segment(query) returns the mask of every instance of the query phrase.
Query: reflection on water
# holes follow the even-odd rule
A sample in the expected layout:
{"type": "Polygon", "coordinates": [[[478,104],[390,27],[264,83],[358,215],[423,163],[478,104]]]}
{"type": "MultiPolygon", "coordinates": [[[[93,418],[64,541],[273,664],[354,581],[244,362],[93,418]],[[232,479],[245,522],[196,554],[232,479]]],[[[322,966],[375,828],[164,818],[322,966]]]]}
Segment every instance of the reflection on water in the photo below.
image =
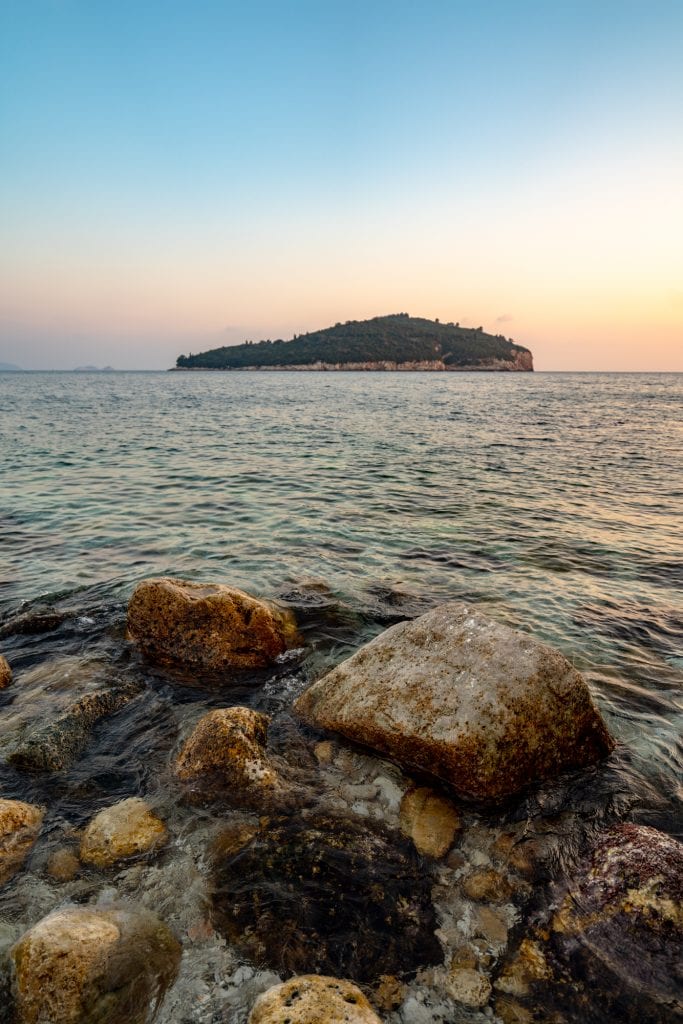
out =
{"type": "MultiPolygon", "coordinates": [[[[0,893],[0,945],[67,898],[82,902],[113,894],[142,901],[166,918],[185,939],[184,971],[163,1009],[162,1021],[243,1021],[254,994],[274,978],[268,970],[258,973],[212,928],[208,912],[206,851],[216,837],[222,815],[185,805],[174,789],[168,766],[182,738],[205,709],[245,703],[274,716],[269,741],[275,753],[311,772],[310,742],[288,715],[291,702],[310,680],[384,627],[449,598],[486,602],[490,614],[559,646],[585,673],[620,745],[608,765],[533,792],[494,820],[469,812],[482,828],[523,827],[526,839],[557,837],[543,870],[557,874],[604,818],[625,817],[674,833],[680,827],[683,636],[680,524],[683,378],[673,375],[497,375],[207,374],[0,374],[0,621],[0,648],[12,663],[17,682],[0,696],[0,791],[47,806],[44,831],[27,870],[0,893]],[[307,642],[306,654],[224,691],[144,667],[124,639],[124,607],[135,581],[156,574],[224,581],[282,601],[295,610],[307,642]],[[97,810],[132,794],[143,794],[169,824],[173,842],[153,863],[128,866],[107,876],[90,869],[59,885],[44,874],[53,851],[77,846],[77,832],[97,810]],[[23,727],[51,716],[92,689],[141,681],[146,689],[115,715],[97,725],[84,755],[67,771],[52,776],[26,775],[4,760],[23,727]]],[[[392,776],[393,766],[362,757],[348,773],[352,785],[392,776]]],[[[437,906],[443,928],[458,916],[445,897],[437,906]]],[[[318,786],[325,810],[336,766],[318,786]]]]}

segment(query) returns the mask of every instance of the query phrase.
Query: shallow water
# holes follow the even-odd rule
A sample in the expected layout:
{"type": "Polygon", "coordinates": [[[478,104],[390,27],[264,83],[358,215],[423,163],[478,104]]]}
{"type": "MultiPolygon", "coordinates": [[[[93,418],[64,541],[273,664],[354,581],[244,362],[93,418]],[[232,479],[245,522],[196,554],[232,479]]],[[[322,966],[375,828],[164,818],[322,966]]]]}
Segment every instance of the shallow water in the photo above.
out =
{"type": "MultiPolygon", "coordinates": [[[[183,735],[207,707],[245,702],[274,716],[270,742],[278,753],[299,763],[322,800],[360,809],[339,796],[338,788],[396,775],[394,767],[356,754],[320,772],[287,708],[308,681],[387,625],[446,599],[461,598],[487,604],[489,613],[555,644],[584,671],[619,746],[608,766],[529,796],[495,821],[572,819],[555,854],[558,868],[597,820],[620,815],[675,833],[680,830],[683,651],[681,504],[683,497],[683,377],[678,375],[556,374],[65,374],[0,374],[0,619],[46,604],[68,614],[58,628],[35,635],[13,633],[0,640],[18,681],[1,696],[0,754],[10,749],[20,729],[77,695],[113,679],[144,680],[146,692],[94,733],[92,743],[71,769],[53,777],[29,776],[1,763],[1,794],[47,804],[46,826],[26,871],[0,892],[0,913],[8,940],[64,899],[135,898],[157,909],[185,939],[184,973],[163,1007],[161,1021],[243,1021],[254,994],[274,978],[257,972],[206,928],[205,849],[223,816],[182,806],[169,778],[168,764],[183,735]],[[222,693],[148,670],[124,640],[124,604],[138,579],[161,574],[227,582],[289,603],[300,617],[308,646],[305,655],[222,693]],[[99,808],[136,792],[147,796],[169,821],[173,844],[156,862],[107,873],[87,872],[71,883],[57,884],[45,877],[45,861],[99,808]]],[[[453,1020],[423,978],[404,1010],[390,1021],[453,1020]]],[[[390,807],[361,800],[360,811],[393,823],[390,807]]],[[[445,922],[454,914],[445,895],[438,911],[445,922]]]]}

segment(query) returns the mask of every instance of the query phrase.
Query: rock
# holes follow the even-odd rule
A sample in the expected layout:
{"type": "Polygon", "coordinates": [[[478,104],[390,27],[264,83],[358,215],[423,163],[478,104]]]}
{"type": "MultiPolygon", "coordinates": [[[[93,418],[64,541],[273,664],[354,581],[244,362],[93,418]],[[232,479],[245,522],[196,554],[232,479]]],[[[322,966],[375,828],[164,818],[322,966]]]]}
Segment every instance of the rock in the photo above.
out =
{"type": "Polygon", "coordinates": [[[493,802],[517,793],[532,783],[594,763],[612,751],[614,744],[592,700],[584,679],[561,654],[530,637],[491,620],[468,605],[449,602],[414,620],[392,626],[311,686],[294,704],[296,712],[309,724],[343,734],[350,739],[393,757],[399,764],[427,771],[451,785],[461,797],[493,802]]]}
{"type": "Polygon", "coordinates": [[[526,938],[521,943],[514,956],[496,981],[496,990],[513,996],[525,997],[529,994],[532,984],[538,981],[549,980],[552,975],[542,948],[533,940],[526,938]]]}
{"type": "Polygon", "coordinates": [[[335,752],[334,742],[328,740],[324,740],[317,743],[314,747],[314,754],[318,762],[319,763],[324,765],[331,764],[334,758],[335,752]]]}
{"type": "Polygon", "coordinates": [[[370,983],[383,974],[408,974],[423,964],[440,962],[444,954],[434,934],[436,921],[431,899],[432,882],[424,862],[409,841],[371,820],[331,814],[306,813],[273,819],[245,846],[227,857],[218,843],[211,858],[212,894],[212,921],[217,931],[227,937],[249,959],[283,974],[299,973],[304,969],[370,983]]]}
{"type": "Polygon", "coordinates": [[[489,980],[478,971],[468,968],[459,968],[451,971],[445,986],[449,996],[455,1000],[469,1007],[480,1008],[486,1005],[490,998],[492,990],[489,980]]]}
{"type": "Polygon", "coordinates": [[[105,868],[125,859],[152,852],[165,844],[168,837],[166,826],[151,810],[143,798],[131,797],[99,812],[86,827],[80,846],[80,859],[83,863],[105,868]]]}
{"type": "Polygon", "coordinates": [[[404,1001],[406,992],[406,986],[394,975],[381,975],[378,979],[377,983],[372,994],[373,1003],[381,1010],[385,1012],[390,1012],[399,1008],[404,1001]]]}
{"type": "Polygon", "coordinates": [[[44,815],[44,810],[37,806],[19,801],[0,798],[0,886],[12,878],[20,868],[37,839],[44,815]]]}
{"type": "Polygon", "coordinates": [[[12,682],[12,672],[7,660],[0,654],[0,690],[5,688],[12,682]]]}
{"type": "Polygon", "coordinates": [[[550,925],[550,937],[544,952],[553,970],[553,987],[564,986],[568,998],[580,998],[609,1019],[660,1024],[683,1019],[683,994],[680,951],[683,946],[683,846],[671,837],[649,827],[627,823],[609,828],[596,839],[589,855],[577,871],[550,925]]]}
{"type": "Polygon", "coordinates": [[[100,719],[113,714],[130,702],[141,690],[131,683],[85,695],[47,723],[39,725],[22,738],[8,758],[9,762],[19,769],[27,771],[58,771],[66,769],[76,760],[88,743],[93,728],[100,719]]]}
{"type": "Polygon", "coordinates": [[[180,945],[166,926],[154,915],[144,910],[71,907],[55,911],[26,932],[11,950],[14,972],[14,989],[18,1024],[115,1024],[144,1024],[152,1018],[153,1005],[159,1004],[176,975],[180,959],[180,945]]]}
{"type": "Polygon", "coordinates": [[[504,1024],[533,1024],[533,1017],[532,1013],[516,1001],[505,996],[497,997],[495,1006],[496,1016],[500,1018],[504,1024]]]}
{"type": "Polygon", "coordinates": [[[292,978],[283,984],[274,986],[259,997],[248,1019],[248,1024],[294,1024],[382,1024],[363,993],[351,982],[321,975],[305,975],[292,978]]]}
{"type": "Polygon", "coordinates": [[[482,869],[473,873],[464,880],[463,891],[468,898],[478,902],[500,903],[510,898],[513,890],[508,880],[498,872],[493,869],[482,869]]]}
{"type": "Polygon", "coordinates": [[[482,936],[493,946],[499,946],[507,944],[508,930],[507,925],[501,914],[485,906],[480,906],[473,915],[473,922],[476,933],[482,936]]]}
{"type": "Polygon", "coordinates": [[[447,853],[462,825],[459,813],[449,800],[430,789],[425,787],[409,790],[403,797],[400,807],[400,826],[403,832],[412,839],[418,851],[424,855],[439,859],[447,853]]]}
{"type": "Polygon", "coordinates": [[[176,777],[193,791],[208,796],[223,795],[237,802],[247,802],[254,797],[270,799],[284,789],[284,785],[266,752],[267,727],[270,720],[268,716],[244,707],[231,707],[208,712],[199,721],[180,751],[174,769],[176,777]]]}
{"type": "Polygon", "coordinates": [[[128,633],[147,657],[154,661],[198,670],[221,671],[232,668],[257,668],[269,665],[288,648],[299,642],[293,616],[269,603],[255,598],[237,589],[219,584],[202,584],[166,578],[145,580],[136,587],[128,606],[128,633]]]}
{"type": "Polygon", "coordinates": [[[58,882],[67,882],[73,880],[79,872],[81,866],[78,858],[72,850],[66,847],[62,847],[54,852],[50,857],[47,864],[46,870],[49,877],[58,882]]]}
{"type": "Polygon", "coordinates": [[[61,612],[49,607],[44,607],[27,611],[14,616],[0,625],[0,638],[16,635],[35,635],[53,631],[68,617],[68,612],[61,612]]]}

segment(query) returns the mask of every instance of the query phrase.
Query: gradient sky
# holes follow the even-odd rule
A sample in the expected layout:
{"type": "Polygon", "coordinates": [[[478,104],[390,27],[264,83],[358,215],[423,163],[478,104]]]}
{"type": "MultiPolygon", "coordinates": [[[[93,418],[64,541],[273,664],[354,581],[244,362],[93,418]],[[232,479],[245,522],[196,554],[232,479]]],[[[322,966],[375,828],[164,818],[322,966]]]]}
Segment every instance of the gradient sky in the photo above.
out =
{"type": "Polygon", "coordinates": [[[0,0],[0,359],[29,368],[68,368],[85,362],[131,369],[172,366],[178,353],[261,337],[284,337],[344,320],[400,311],[479,326],[532,347],[538,369],[683,370],[683,5],[682,1],[504,2],[333,0],[236,3],[177,0],[0,0]]]}

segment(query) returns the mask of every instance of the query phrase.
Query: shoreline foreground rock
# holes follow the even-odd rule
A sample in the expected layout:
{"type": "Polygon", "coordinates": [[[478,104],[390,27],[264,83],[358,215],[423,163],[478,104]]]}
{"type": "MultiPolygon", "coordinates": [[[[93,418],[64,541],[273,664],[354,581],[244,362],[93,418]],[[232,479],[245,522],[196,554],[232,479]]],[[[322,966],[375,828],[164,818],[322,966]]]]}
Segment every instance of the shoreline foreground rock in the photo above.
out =
{"type": "Polygon", "coordinates": [[[284,983],[270,988],[259,997],[249,1017],[248,1024],[281,1024],[285,1020],[291,1024],[369,1024],[381,1024],[380,1020],[361,991],[351,982],[331,977],[318,975],[305,975],[292,978],[284,983]]]}
{"type": "Polygon", "coordinates": [[[99,908],[69,907],[51,913],[26,932],[11,950],[14,972],[13,984],[18,1024],[41,1024],[50,1020],[62,1024],[84,1024],[100,1021],[110,1024],[146,1024],[176,976],[182,948],[167,926],[149,911],[138,908],[99,908]]]}
{"type": "Polygon", "coordinates": [[[5,657],[0,654],[0,690],[6,688],[12,682],[12,671],[5,657]]]}
{"type": "Polygon", "coordinates": [[[220,584],[207,584],[162,577],[143,581],[136,588],[128,605],[128,634],[138,645],[145,656],[156,662],[195,670],[218,671],[234,668],[264,668],[299,641],[293,615],[268,602],[257,599],[239,589],[220,584]]]}
{"type": "Polygon", "coordinates": [[[598,762],[613,750],[614,742],[593,702],[585,680],[560,653],[533,638],[490,619],[466,604],[453,602],[438,607],[416,619],[390,627],[306,690],[293,706],[296,712],[308,725],[342,734],[351,740],[389,756],[406,768],[425,771],[450,785],[461,798],[495,803],[520,792],[531,784],[552,778],[564,771],[582,768],[598,762]]]}

